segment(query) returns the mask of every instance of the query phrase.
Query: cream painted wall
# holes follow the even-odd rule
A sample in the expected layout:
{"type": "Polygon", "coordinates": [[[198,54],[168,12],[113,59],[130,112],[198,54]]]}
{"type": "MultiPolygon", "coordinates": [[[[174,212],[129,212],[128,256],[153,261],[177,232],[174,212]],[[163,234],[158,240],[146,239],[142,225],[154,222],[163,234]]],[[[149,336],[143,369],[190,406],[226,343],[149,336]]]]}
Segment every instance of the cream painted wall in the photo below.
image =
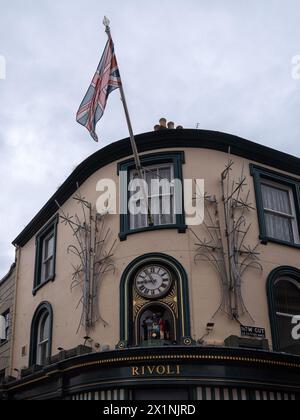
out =
{"type": "MultiPolygon", "coordinates": [[[[103,318],[109,323],[106,327],[99,323],[91,335],[95,342],[110,345],[112,349],[119,342],[119,287],[121,275],[129,263],[137,257],[150,252],[162,252],[174,257],[184,266],[188,274],[192,337],[198,339],[204,335],[206,326],[220,304],[220,285],[218,277],[213,268],[206,263],[194,264],[195,238],[189,230],[186,234],[180,234],[175,230],[163,230],[130,235],[126,241],[117,243],[114,257],[116,266],[115,274],[108,274],[100,291],[100,306],[103,318]]],[[[19,270],[17,282],[17,303],[15,321],[15,335],[12,370],[28,366],[31,320],[36,309],[42,301],[51,302],[54,314],[52,354],[57,353],[58,346],[68,349],[83,343],[84,332],[82,329],[76,334],[81,313],[76,307],[80,297],[79,290],[70,291],[72,267],[71,262],[76,263],[76,259],[67,254],[67,246],[72,243],[73,239],[69,228],[60,223],[58,227],[56,273],[55,281],[46,285],[33,297],[32,292],[35,258],[35,238],[31,239],[19,252],[19,270]],[[25,357],[21,358],[21,349],[25,345],[27,352],[25,357]]],[[[267,338],[271,341],[266,292],[266,280],[270,272],[277,266],[288,265],[300,268],[300,250],[269,243],[268,246],[260,245],[261,260],[265,271],[261,273],[251,269],[244,278],[243,291],[246,304],[257,326],[265,327],[267,331],[267,338]]],[[[203,149],[185,149],[186,162],[183,166],[184,178],[203,178],[205,182],[205,191],[220,198],[220,175],[229,159],[226,153],[203,149]]],[[[90,202],[95,203],[99,195],[96,190],[98,180],[109,177],[118,183],[117,162],[101,169],[91,176],[79,190],[90,202]]],[[[239,335],[240,331],[239,325],[220,313],[215,319],[216,325],[210,341],[221,342],[230,335],[239,335]]],[[[243,163],[248,180],[248,186],[251,191],[250,200],[255,206],[253,181],[249,171],[249,161],[232,155],[235,164],[232,176],[240,176],[243,163]]],[[[247,218],[252,224],[247,243],[255,246],[259,237],[257,214],[253,210],[247,218]]],[[[107,221],[112,230],[110,238],[111,242],[119,236],[119,216],[111,215],[107,221]]],[[[78,205],[70,198],[62,207],[63,211],[71,214],[79,211],[78,205]]],[[[201,238],[205,236],[203,228],[199,226],[193,228],[201,238]]],[[[251,320],[245,316],[241,321],[247,325],[251,325],[251,320]]]]}

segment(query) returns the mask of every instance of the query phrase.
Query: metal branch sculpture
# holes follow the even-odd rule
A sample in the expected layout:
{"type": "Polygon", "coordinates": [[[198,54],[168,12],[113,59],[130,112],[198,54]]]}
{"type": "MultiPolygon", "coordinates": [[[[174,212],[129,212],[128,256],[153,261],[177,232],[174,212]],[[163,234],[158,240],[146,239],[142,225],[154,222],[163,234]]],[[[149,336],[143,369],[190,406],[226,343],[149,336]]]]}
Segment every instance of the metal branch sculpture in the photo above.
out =
{"type": "MultiPolygon", "coordinates": [[[[246,213],[254,209],[249,200],[250,191],[244,194],[244,190],[247,185],[243,167],[240,177],[237,180],[231,179],[231,173],[234,162],[231,160],[229,152],[229,158],[225,168],[221,175],[221,187],[222,195],[221,199],[224,216],[225,229],[222,229],[220,221],[220,204],[215,196],[211,196],[205,193],[204,197],[205,209],[205,216],[203,226],[208,237],[201,239],[192,229],[192,232],[197,239],[196,248],[195,262],[204,261],[208,261],[216,270],[220,276],[221,286],[221,303],[214,315],[213,319],[221,310],[234,319],[238,320],[243,315],[247,313],[253,322],[252,318],[246,307],[242,293],[242,280],[245,273],[248,269],[253,268],[263,270],[262,266],[259,261],[259,254],[257,251],[259,243],[253,247],[245,244],[249,232],[251,228],[251,224],[247,224],[246,213]]],[[[197,189],[196,195],[202,194],[197,189]]]]}
{"type": "Polygon", "coordinates": [[[78,265],[72,265],[73,269],[71,287],[71,291],[76,288],[81,288],[81,297],[78,303],[77,308],[82,304],[82,313],[77,333],[82,325],[85,329],[87,334],[95,325],[99,320],[106,326],[107,322],[102,318],[99,305],[98,293],[100,289],[106,274],[115,270],[113,259],[113,253],[117,240],[115,240],[109,246],[111,230],[105,227],[105,219],[108,212],[103,214],[99,214],[86,199],[79,192],[72,198],[81,206],[82,218],[81,220],[77,214],[73,215],[65,214],[62,209],[60,217],[63,223],[71,229],[76,243],[68,246],[68,253],[75,255],[78,260],[78,265]]]}

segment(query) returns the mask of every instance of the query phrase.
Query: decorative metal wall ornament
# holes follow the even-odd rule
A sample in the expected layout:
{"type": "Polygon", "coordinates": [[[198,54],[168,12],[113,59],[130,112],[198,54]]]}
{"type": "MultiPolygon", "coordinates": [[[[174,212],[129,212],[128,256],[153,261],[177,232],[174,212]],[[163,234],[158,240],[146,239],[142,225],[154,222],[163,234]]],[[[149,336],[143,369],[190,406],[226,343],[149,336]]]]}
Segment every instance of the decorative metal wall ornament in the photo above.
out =
{"type": "Polygon", "coordinates": [[[110,237],[111,232],[110,228],[106,228],[105,219],[109,212],[99,214],[87,200],[78,192],[73,198],[81,207],[82,219],[76,214],[75,215],[65,214],[59,205],[61,212],[60,217],[63,223],[71,229],[76,242],[67,248],[68,253],[75,255],[79,261],[77,266],[72,264],[73,270],[71,289],[80,288],[82,293],[81,297],[78,303],[77,308],[82,304],[82,313],[77,332],[79,332],[80,327],[84,327],[87,334],[95,325],[99,320],[106,326],[109,324],[102,318],[99,303],[99,291],[103,282],[105,275],[110,272],[114,272],[115,268],[113,260],[113,253],[117,240],[111,244],[110,237]]]}
{"type": "MultiPolygon", "coordinates": [[[[246,213],[256,209],[249,202],[250,191],[244,194],[244,190],[247,185],[243,166],[240,178],[236,180],[231,178],[231,173],[234,163],[231,159],[229,150],[229,157],[225,169],[221,175],[221,190],[222,192],[221,203],[217,200],[216,196],[212,196],[205,193],[204,197],[205,207],[205,215],[203,226],[207,234],[206,238],[202,239],[191,229],[198,242],[196,244],[197,248],[195,258],[195,262],[204,261],[209,261],[219,274],[221,285],[221,302],[219,307],[213,316],[213,319],[221,310],[229,315],[231,319],[239,320],[241,316],[247,314],[254,321],[246,307],[242,292],[242,285],[243,277],[246,271],[251,268],[257,269],[263,272],[263,268],[259,261],[259,254],[257,251],[259,243],[254,246],[246,245],[246,240],[252,224],[247,224],[246,213]],[[224,220],[224,228],[222,228],[220,218],[221,211],[223,212],[224,220]]],[[[197,188],[196,195],[202,194],[197,188]]]]}

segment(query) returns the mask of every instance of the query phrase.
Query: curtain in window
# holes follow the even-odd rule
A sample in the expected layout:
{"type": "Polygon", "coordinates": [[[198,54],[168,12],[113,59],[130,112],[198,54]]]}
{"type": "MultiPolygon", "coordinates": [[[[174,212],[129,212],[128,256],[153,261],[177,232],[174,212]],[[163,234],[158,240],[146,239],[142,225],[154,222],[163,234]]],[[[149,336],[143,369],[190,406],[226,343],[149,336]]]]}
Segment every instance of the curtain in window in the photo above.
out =
{"type": "Polygon", "coordinates": [[[272,210],[289,215],[292,215],[289,193],[288,191],[273,187],[268,185],[262,184],[263,200],[265,210],[266,209],[272,210]]]}
{"type": "MultiPolygon", "coordinates": [[[[162,167],[150,169],[144,171],[144,178],[148,186],[148,204],[151,215],[152,221],[155,226],[173,224],[175,223],[176,219],[174,212],[174,187],[168,188],[168,183],[164,184],[164,181],[172,182],[172,165],[167,167],[162,167]],[[159,181],[161,184],[160,188],[156,191],[152,189],[153,181],[159,181]]],[[[135,215],[130,214],[130,228],[133,229],[148,227],[148,215],[139,213],[135,215]]],[[[141,202],[137,202],[137,206],[140,206],[141,202]]]]}
{"type": "Polygon", "coordinates": [[[262,184],[263,203],[265,211],[265,219],[266,225],[267,235],[272,238],[282,240],[288,242],[294,242],[292,223],[293,217],[289,193],[288,191],[273,187],[268,185],[262,184]]]}
{"type": "Polygon", "coordinates": [[[267,234],[270,238],[278,239],[284,241],[289,242],[293,242],[293,235],[292,224],[291,219],[286,218],[265,212],[265,218],[267,234]]]}

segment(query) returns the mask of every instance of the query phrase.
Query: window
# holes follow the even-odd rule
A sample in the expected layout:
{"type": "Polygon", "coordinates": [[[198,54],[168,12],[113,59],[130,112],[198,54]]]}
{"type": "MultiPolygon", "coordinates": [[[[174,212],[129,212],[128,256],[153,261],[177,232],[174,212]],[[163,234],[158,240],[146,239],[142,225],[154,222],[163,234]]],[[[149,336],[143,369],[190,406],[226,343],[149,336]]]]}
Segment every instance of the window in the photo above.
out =
{"type": "Polygon", "coordinates": [[[53,276],[54,272],[54,231],[51,231],[51,232],[48,237],[45,238],[43,242],[43,254],[42,263],[41,282],[43,283],[47,281],[53,276]]]}
{"type": "Polygon", "coordinates": [[[36,354],[37,352],[37,364],[40,365],[45,365],[47,358],[49,356],[49,352],[50,330],[50,317],[48,312],[45,312],[41,317],[38,327],[38,336],[36,354]]]}
{"type": "Polygon", "coordinates": [[[260,238],[265,245],[269,241],[300,247],[299,228],[300,185],[300,181],[281,175],[253,165],[250,165],[254,181],[258,214],[260,229],[260,238]]]}
{"type": "Polygon", "coordinates": [[[47,360],[51,355],[52,332],[53,316],[52,307],[48,302],[44,302],[39,306],[34,315],[32,322],[31,331],[30,354],[30,365],[38,365],[43,366],[47,364],[47,360]]]}
{"type": "MultiPolygon", "coordinates": [[[[144,203],[144,207],[140,202],[136,205],[141,208],[145,208],[145,211],[137,214],[130,214],[130,229],[136,229],[149,227],[151,221],[155,227],[156,226],[171,225],[176,223],[176,217],[174,209],[175,206],[174,201],[174,165],[164,165],[157,167],[153,167],[147,168],[142,171],[143,178],[148,187],[147,192],[148,205],[144,203]],[[160,185],[156,184],[155,181],[159,181],[160,185]],[[150,217],[150,221],[148,215],[148,209],[150,217]]],[[[133,181],[136,175],[136,171],[132,170],[130,174],[130,180],[133,181]]]]}
{"type": "Polygon", "coordinates": [[[157,154],[141,156],[142,176],[145,183],[143,188],[137,175],[134,162],[132,159],[119,164],[118,171],[120,178],[120,202],[121,206],[120,227],[120,239],[125,240],[129,234],[159,229],[178,229],[179,233],[184,233],[186,230],[183,200],[182,175],[182,165],[184,162],[184,152],[166,152],[157,154]],[[131,211],[134,207],[135,211],[131,211]]]}
{"type": "Polygon", "coordinates": [[[39,288],[50,281],[53,281],[55,277],[55,268],[56,246],[57,225],[58,221],[58,216],[56,216],[39,234],[36,239],[36,264],[35,273],[34,288],[33,293],[35,294],[39,288]]]}
{"type": "Polygon", "coordinates": [[[274,349],[278,351],[300,355],[300,340],[295,340],[292,333],[295,326],[293,322],[293,318],[300,315],[300,271],[296,269],[284,267],[274,270],[270,275],[268,283],[268,292],[270,311],[270,315],[273,338],[274,349]]]}
{"type": "Polygon", "coordinates": [[[2,314],[3,324],[3,336],[1,339],[1,345],[9,339],[10,321],[10,312],[8,309],[6,312],[2,314]]]}
{"type": "Polygon", "coordinates": [[[0,371],[0,384],[3,383],[6,375],[6,373],[5,369],[1,370],[0,371]]]}
{"type": "Polygon", "coordinates": [[[299,237],[297,221],[292,188],[282,185],[265,181],[262,181],[261,185],[266,227],[267,237],[293,243],[299,243],[299,237]]]}

